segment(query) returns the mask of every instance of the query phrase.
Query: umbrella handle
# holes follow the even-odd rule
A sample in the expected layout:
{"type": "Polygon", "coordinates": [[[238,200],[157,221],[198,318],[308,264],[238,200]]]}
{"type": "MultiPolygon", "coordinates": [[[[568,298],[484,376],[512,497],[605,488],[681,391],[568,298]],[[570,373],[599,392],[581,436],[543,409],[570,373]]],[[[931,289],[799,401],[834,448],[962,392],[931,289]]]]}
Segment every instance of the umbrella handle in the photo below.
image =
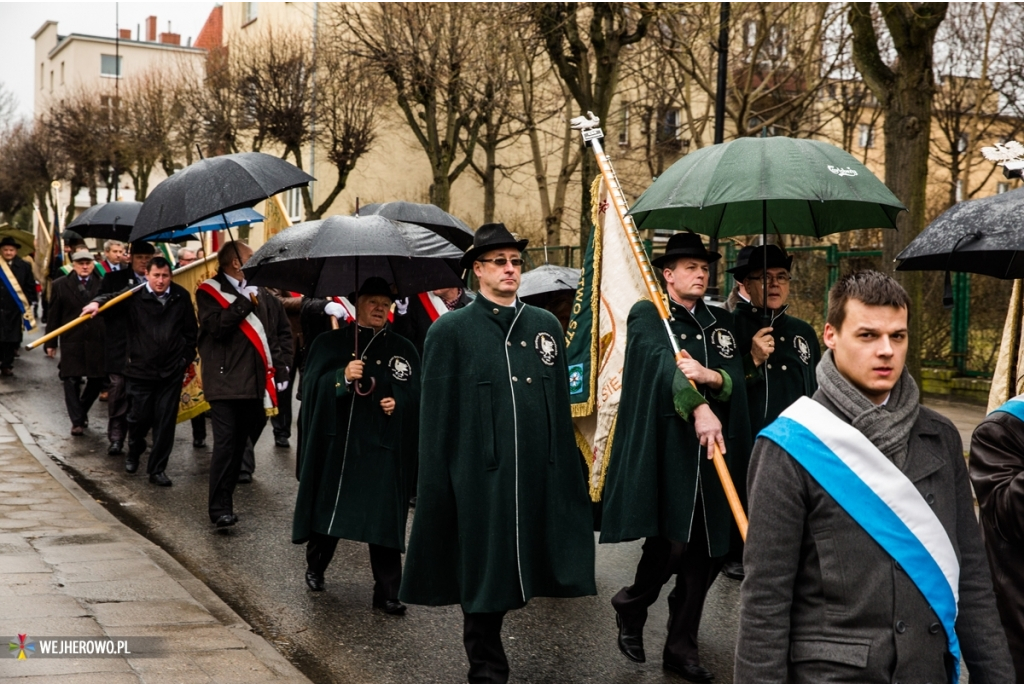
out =
{"type": "Polygon", "coordinates": [[[368,396],[372,394],[375,388],[376,384],[376,379],[372,377],[368,379],[370,380],[369,389],[363,390],[360,386],[361,380],[357,380],[353,385],[354,392],[360,396],[368,396]]]}

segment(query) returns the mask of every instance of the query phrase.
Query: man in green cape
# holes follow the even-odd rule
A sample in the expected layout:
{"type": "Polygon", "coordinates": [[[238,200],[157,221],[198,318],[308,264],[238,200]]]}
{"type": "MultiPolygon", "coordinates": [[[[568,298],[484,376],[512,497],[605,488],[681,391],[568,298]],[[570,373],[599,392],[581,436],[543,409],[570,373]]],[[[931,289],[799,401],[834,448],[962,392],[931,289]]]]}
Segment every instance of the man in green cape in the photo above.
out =
{"type": "Polygon", "coordinates": [[[399,602],[410,480],[416,461],[420,391],[420,359],[412,343],[389,330],[386,317],[394,297],[385,279],[374,277],[365,280],[358,293],[356,322],[344,328],[319,334],[309,349],[302,385],[302,397],[299,489],[293,523],[292,542],[308,544],[306,582],[312,591],[324,590],[324,575],[340,538],[368,543],[374,581],[373,606],[391,615],[404,615],[406,608],[399,602]],[[354,348],[358,329],[358,358],[354,348]]]}
{"type": "Polygon", "coordinates": [[[473,246],[462,259],[463,268],[472,268],[480,284],[480,293],[470,305],[439,318],[430,328],[425,342],[417,503],[401,596],[405,602],[429,605],[461,604],[464,615],[464,643],[470,665],[469,682],[507,682],[509,670],[500,635],[504,613],[524,606],[532,597],[574,597],[596,594],[591,509],[574,437],[568,390],[569,385],[560,324],[550,313],[517,300],[525,240],[518,240],[501,224],[487,224],[475,233],[473,246]]]}
{"type": "Polygon", "coordinates": [[[670,238],[665,255],[651,261],[664,272],[672,317],[669,327],[687,356],[677,364],[666,331],[653,303],[645,300],[634,305],[627,320],[627,339],[622,392],[605,486],[601,540],[602,544],[646,538],[633,585],[623,589],[612,598],[619,628],[618,648],[632,661],[645,662],[642,634],[649,607],[656,601],[663,585],[676,573],[676,585],[669,597],[669,631],[663,654],[663,666],[693,682],[709,682],[714,676],[698,662],[697,637],[705,596],[721,567],[722,558],[729,551],[732,516],[720,481],[710,459],[709,446],[717,444],[733,470],[735,457],[750,454],[742,363],[734,336],[732,314],[704,303],[703,297],[708,281],[708,264],[721,258],[719,254],[707,251],[698,235],[680,232],[670,238]]]}

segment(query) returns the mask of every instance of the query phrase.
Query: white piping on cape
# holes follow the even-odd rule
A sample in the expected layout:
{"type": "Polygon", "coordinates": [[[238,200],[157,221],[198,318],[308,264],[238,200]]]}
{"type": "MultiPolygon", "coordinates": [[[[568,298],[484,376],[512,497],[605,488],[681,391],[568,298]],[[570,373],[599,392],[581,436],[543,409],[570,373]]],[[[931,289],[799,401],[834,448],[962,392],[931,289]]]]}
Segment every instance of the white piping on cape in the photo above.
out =
{"type": "Polygon", "coordinates": [[[509,380],[509,386],[512,399],[513,413],[515,467],[514,471],[515,477],[515,511],[517,567],[521,593],[524,602],[526,601],[520,554],[519,522],[518,471],[518,421],[514,388],[512,377],[510,358],[508,353],[511,334],[514,327],[525,306],[525,304],[518,309],[506,336],[504,349],[509,380]]]}

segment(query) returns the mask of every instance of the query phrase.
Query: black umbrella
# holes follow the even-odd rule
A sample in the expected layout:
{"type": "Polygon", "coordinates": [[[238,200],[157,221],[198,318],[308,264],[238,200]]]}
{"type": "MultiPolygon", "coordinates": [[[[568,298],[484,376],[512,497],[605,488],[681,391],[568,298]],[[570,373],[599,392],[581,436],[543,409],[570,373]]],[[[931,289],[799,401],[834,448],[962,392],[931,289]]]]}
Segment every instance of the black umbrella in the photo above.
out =
{"type": "Polygon", "coordinates": [[[582,270],[568,267],[546,264],[522,274],[518,296],[523,298],[563,291],[576,291],[582,270]]]}
{"type": "Polygon", "coordinates": [[[286,229],[271,238],[242,267],[250,283],[321,297],[343,295],[357,290],[361,282],[372,276],[379,276],[394,286],[399,296],[409,296],[435,289],[463,286],[460,277],[444,260],[462,257],[462,251],[430,230],[416,225],[394,221],[375,215],[354,217],[336,215],[325,219],[301,223],[286,229]]]}
{"type": "Polygon", "coordinates": [[[360,208],[359,215],[364,216],[376,214],[392,220],[415,224],[429,229],[440,235],[464,251],[472,245],[474,232],[467,224],[433,204],[424,204],[401,201],[382,203],[373,203],[360,208]]]}
{"type": "Polygon", "coordinates": [[[1024,209],[1024,187],[986,198],[961,202],[948,209],[924,229],[896,258],[900,262],[897,271],[951,271],[981,274],[1004,279],[1024,279],[1024,233],[1021,229],[1021,214],[1024,209]]]}
{"type": "Polygon", "coordinates": [[[102,239],[114,239],[122,241],[128,240],[143,203],[134,201],[117,201],[95,205],[89,208],[67,225],[67,229],[72,229],[83,237],[102,239]]]}
{"type": "Polygon", "coordinates": [[[130,236],[131,241],[141,240],[155,234],[182,229],[201,220],[229,210],[250,207],[282,191],[307,184],[316,179],[288,162],[268,154],[251,152],[225,155],[201,160],[176,173],[156,186],[143,205],[130,236]]]}

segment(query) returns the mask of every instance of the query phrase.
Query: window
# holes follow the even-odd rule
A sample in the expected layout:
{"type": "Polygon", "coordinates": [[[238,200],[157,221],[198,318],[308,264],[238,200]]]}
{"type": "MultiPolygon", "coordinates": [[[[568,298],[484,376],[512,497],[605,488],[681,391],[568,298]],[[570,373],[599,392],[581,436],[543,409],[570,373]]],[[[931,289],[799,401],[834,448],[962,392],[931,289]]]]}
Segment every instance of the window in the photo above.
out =
{"type": "Polygon", "coordinates": [[[862,148],[870,148],[874,147],[874,134],[873,127],[868,124],[860,124],[859,127],[858,146],[862,148]]]}
{"type": "Polygon", "coordinates": [[[119,56],[102,54],[101,57],[101,76],[119,78],[123,75],[121,70],[123,57],[119,56]]]}
{"type": "Polygon", "coordinates": [[[289,220],[293,223],[301,222],[303,218],[303,205],[301,192],[301,188],[293,188],[286,191],[284,204],[289,220]]]}
{"type": "Polygon", "coordinates": [[[54,84],[54,72],[52,69],[49,73],[49,92],[51,93],[53,92],[54,84]]]}
{"type": "Polygon", "coordinates": [[[997,185],[996,193],[1001,194],[1007,192],[1009,189],[1009,183],[1003,182],[998,182],[997,185]]]}
{"type": "Polygon", "coordinates": [[[65,84],[65,63],[62,61],[60,65],[60,84],[63,85],[65,84]]]}
{"type": "Polygon", "coordinates": [[[769,28],[767,45],[765,47],[769,59],[779,61],[785,59],[787,54],[788,34],[788,27],[780,25],[774,25],[769,28]]]}
{"type": "Polygon", "coordinates": [[[630,118],[629,103],[623,101],[620,118],[620,123],[618,135],[618,144],[624,146],[629,146],[629,132],[630,118]]]}
{"type": "Polygon", "coordinates": [[[662,121],[661,129],[659,132],[659,140],[665,141],[678,139],[680,128],[680,110],[677,108],[670,108],[665,111],[662,121]]]}
{"type": "Polygon", "coordinates": [[[106,117],[107,122],[112,122],[114,119],[114,114],[115,110],[119,109],[120,102],[120,98],[112,96],[101,96],[100,101],[101,107],[106,117]]]}
{"type": "Polygon", "coordinates": [[[40,91],[44,90],[45,86],[45,64],[41,62],[40,67],[40,77],[39,75],[40,91]]]}
{"type": "Polygon", "coordinates": [[[258,15],[258,2],[244,2],[243,5],[243,25],[250,23],[256,20],[258,15]]]}
{"type": "Polygon", "coordinates": [[[957,140],[957,152],[963,154],[968,149],[969,136],[967,132],[961,132],[957,140]]]}
{"type": "Polygon", "coordinates": [[[755,44],[757,40],[757,23],[752,20],[748,20],[744,26],[744,43],[747,48],[752,48],[755,44]]]}

